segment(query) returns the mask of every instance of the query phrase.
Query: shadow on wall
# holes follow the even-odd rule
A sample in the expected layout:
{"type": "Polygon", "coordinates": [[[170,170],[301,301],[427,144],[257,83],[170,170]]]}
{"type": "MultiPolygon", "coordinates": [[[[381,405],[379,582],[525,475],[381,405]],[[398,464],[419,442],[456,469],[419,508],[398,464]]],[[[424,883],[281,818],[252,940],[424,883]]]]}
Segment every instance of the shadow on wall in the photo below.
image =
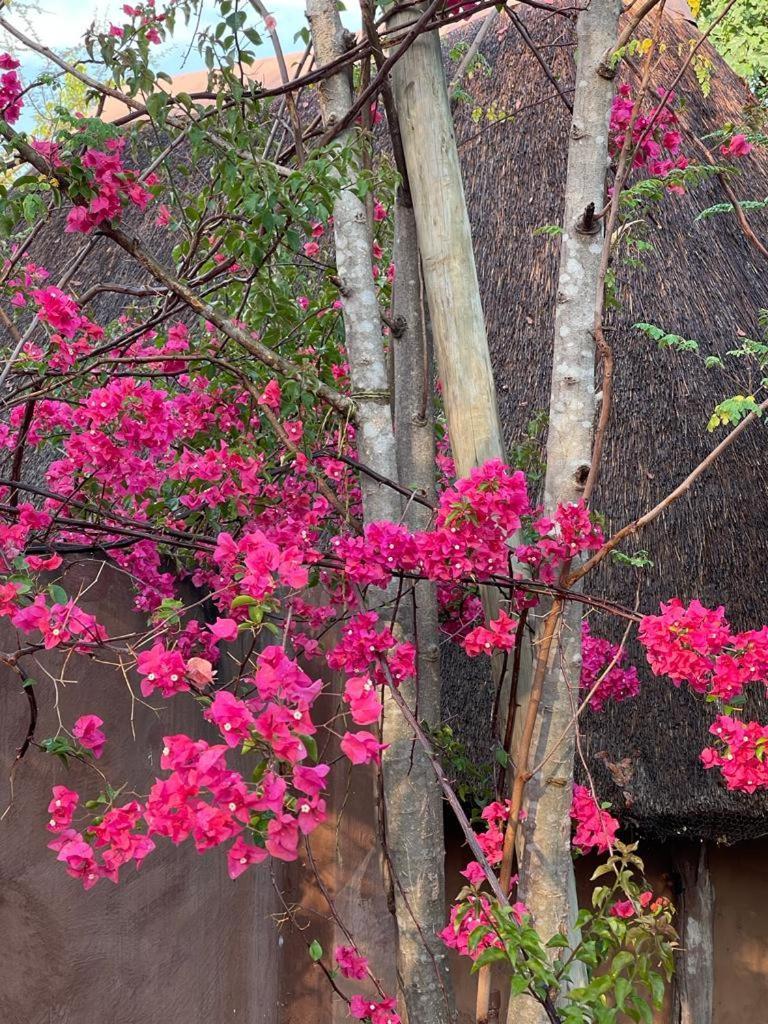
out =
{"type": "MultiPolygon", "coordinates": [[[[129,865],[118,887],[105,880],[86,893],[45,846],[50,838],[45,828],[51,786],[63,783],[87,798],[100,792],[101,780],[90,768],[74,762],[68,769],[58,759],[31,749],[17,768],[12,808],[0,825],[0,933],[4,938],[0,970],[0,1020],[5,1024],[156,1024],[186,1024],[246,1021],[250,1024],[277,1024],[278,934],[270,917],[277,907],[267,871],[252,871],[235,883],[229,880],[222,851],[198,855],[188,843],[177,849],[164,840],[139,873],[129,865]]],[[[98,661],[75,656],[63,670],[65,682],[55,683],[28,658],[24,668],[35,679],[40,712],[36,740],[52,736],[58,728],[54,704],[57,690],[61,719],[68,728],[81,713],[95,713],[104,719],[108,742],[99,766],[116,787],[127,780],[141,792],[153,778],[163,735],[187,730],[199,736],[203,723],[192,701],[152,699],[156,712],[133,700],[122,675],[101,654],[98,661]]],[[[72,596],[96,577],[79,602],[115,635],[141,628],[141,619],[127,608],[125,576],[106,566],[81,563],[68,570],[62,584],[72,596]]],[[[0,801],[4,810],[9,801],[7,770],[28,727],[28,705],[15,674],[0,666],[0,801]]],[[[61,673],[61,658],[45,656],[44,665],[55,677],[61,673]]],[[[2,646],[10,651],[16,647],[15,635],[4,629],[2,646]]]]}

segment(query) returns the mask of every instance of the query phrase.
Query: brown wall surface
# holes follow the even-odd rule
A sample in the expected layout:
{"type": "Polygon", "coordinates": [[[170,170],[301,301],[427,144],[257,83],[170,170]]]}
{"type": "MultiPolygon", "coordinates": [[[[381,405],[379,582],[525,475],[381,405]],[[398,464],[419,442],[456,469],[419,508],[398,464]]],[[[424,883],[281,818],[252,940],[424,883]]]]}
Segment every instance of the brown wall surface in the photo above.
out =
{"type": "MultiPolygon", "coordinates": [[[[277,909],[266,865],[253,869],[234,883],[227,877],[225,856],[219,849],[199,856],[188,842],[178,849],[163,839],[139,872],[127,865],[118,887],[104,879],[86,893],[45,846],[51,838],[45,828],[52,784],[66,784],[86,799],[98,793],[103,783],[92,770],[76,762],[68,769],[58,759],[31,749],[17,767],[13,805],[0,824],[0,1021],[4,1024],[238,1024],[276,1024],[278,935],[270,916],[277,909]]],[[[109,743],[98,765],[115,787],[127,780],[141,793],[154,776],[152,760],[158,756],[162,735],[187,730],[200,735],[200,712],[188,699],[150,700],[158,714],[137,703],[134,709],[136,740],[130,735],[131,699],[124,677],[107,665],[75,656],[63,676],[77,681],[58,685],[62,721],[69,727],[81,713],[96,713],[104,719],[109,743]]],[[[9,803],[8,770],[28,726],[28,705],[15,674],[0,665],[0,814],[9,803]]],[[[142,620],[127,611],[125,576],[103,566],[100,579],[79,602],[114,634],[139,628],[142,620]]],[[[40,714],[36,735],[38,741],[56,733],[55,684],[27,658],[23,663],[28,675],[35,678],[40,714]]],[[[72,596],[86,575],[76,567],[61,581],[72,596]]],[[[0,642],[3,650],[16,648],[15,636],[4,633],[0,642]]],[[[44,659],[49,669],[57,659],[44,659]]]]}
{"type": "Polygon", "coordinates": [[[728,848],[712,849],[710,856],[710,869],[715,893],[715,959],[714,1024],[743,1024],[747,1021],[757,1023],[768,1020],[768,842],[763,838],[728,848]]]}

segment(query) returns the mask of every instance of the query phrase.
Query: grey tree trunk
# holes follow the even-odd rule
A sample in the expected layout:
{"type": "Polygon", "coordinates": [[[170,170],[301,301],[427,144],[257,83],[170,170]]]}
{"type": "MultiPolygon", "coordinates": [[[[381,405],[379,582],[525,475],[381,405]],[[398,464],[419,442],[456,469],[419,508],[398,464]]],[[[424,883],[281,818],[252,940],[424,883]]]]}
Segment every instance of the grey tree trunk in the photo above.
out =
{"type": "MultiPolygon", "coordinates": [[[[383,757],[386,834],[398,928],[398,974],[410,1022],[450,1022],[455,1014],[445,947],[437,935],[445,922],[444,851],[442,794],[429,761],[393,701],[387,701],[384,714],[384,741],[390,744],[383,757]]],[[[399,482],[433,500],[435,493],[435,434],[430,346],[425,323],[415,222],[412,209],[400,194],[395,208],[395,243],[394,322],[400,326],[399,336],[393,338],[395,432],[399,482]]],[[[438,612],[435,586],[422,580],[411,589],[404,586],[397,621],[403,637],[415,641],[418,649],[417,680],[401,683],[400,692],[419,720],[434,725],[440,721],[440,673],[438,612]]],[[[412,501],[405,507],[404,520],[411,529],[423,529],[429,524],[430,510],[412,501]]]]}
{"type": "MultiPolygon", "coordinates": [[[[559,503],[578,501],[582,495],[592,459],[595,411],[595,346],[593,330],[602,246],[601,235],[582,234],[576,229],[588,204],[602,209],[608,160],[608,124],[614,86],[597,72],[604,53],[615,45],[619,14],[617,0],[595,0],[579,15],[576,81],[573,122],[570,136],[554,342],[544,507],[551,513],[559,503]]],[[[575,732],[571,724],[577,703],[581,661],[581,614],[576,602],[567,603],[551,652],[529,764],[545,764],[527,785],[525,807],[528,813],[520,866],[520,896],[529,907],[539,933],[546,940],[558,932],[568,933],[574,915],[569,813],[572,793],[575,732]]],[[[511,1001],[507,1024],[542,1024],[547,1018],[540,1006],[527,997],[511,1001]]]]}
{"type": "MultiPolygon", "coordinates": [[[[353,395],[357,408],[357,440],[359,460],[394,481],[397,474],[394,439],[391,419],[389,384],[381,328],[381,320],[373,274],[370,237],[364,205],[352,190],[353,179],[344,187],[334,205],[334,240],[353,395]]],[[[345,53],[344,32],[333,0],[307,0],[307,14],[310,24],[317,64],[323,65],[345,53]]],[[[341,120],[353,103],[349,77],[343,72],[324,79],[319,86],[320,103],[325,124],[329,127],[341,120]]],[[[362,475],[361,482],[365,520],[400,519],[400,499],[393,490],[362,475]]],[[[350,131],[344,131],[339,138],[340,142],[349,141],[350,131]]]]}
{"type": "MultiPolygon", "coordinates": [[[[406,326],[395,362],[399,454],[395,447],[387,366],[371,260],[372,244],[364,204],[346,187],[334,206],[334,235],[353,397],[356,401],[358,454],[361,462],[392,480],[433,492],[435,471],[433,423],[420,309],[418,254],[412,220],[398,210],[397,271],[400,280],[396,292],[406,326]]],[[[453,1018],[453,1005],[444,949],[436,934],[444,925],[444,853],[441,794],[433,772],[393,702],[386,702],[383,734],[390,745],[383,759],[383,795],[386,856],[393,882],[398,939],[398,980],[410,1024],[448,1024],[453,1018]]],[[[402,693],[420,719],[436,722],[440,709],[435,589],[423,584],[417,595],[416,616],[407,613],[413,608],[411,596],[402,602],[398,618],[402,638],[416,641],[419,648],[418,684],[403,684],[402,693]]],[[[343,30],[334,0],[306,0],[317,64],[326,64],[344,52],[343,30]]],[[[404,512],[399,493],[361,475],[365,523],[380,520],[399,521],[404,515],[412,526],[423,526],[412,503],[404,512]]],[[[318,89],[326,127],[344,117],[352,103],[350,79],[343,73],[324,80],[318,89]]],[[[397,597],[397,585],[377,594],[386,601],[397,597]]]]}

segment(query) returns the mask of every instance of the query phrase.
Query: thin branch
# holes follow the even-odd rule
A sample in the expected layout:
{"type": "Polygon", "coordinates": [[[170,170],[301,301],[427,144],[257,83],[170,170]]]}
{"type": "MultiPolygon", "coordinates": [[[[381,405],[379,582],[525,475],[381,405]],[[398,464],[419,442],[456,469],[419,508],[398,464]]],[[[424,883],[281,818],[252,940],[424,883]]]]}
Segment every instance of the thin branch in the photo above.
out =
{"type": "Polygon", "coordinates": [[[525,24],[513,9],[505,6],[504,11],[539,64],[570,114],[573,114],[573,104],[566,95],[551,69],[530,35],[525,24]]]}
{"type": "MultiPolygon", "coordinates": [[[[718,173],[717,176],[724,192],[732,204],[737,221],[742,232],[753,247],[768,260],[768,249],[760,240],[755,233],[745,215],[740,202],[727,179],[724,173],[718,173]]],[[[702,154],[711,166],[718,167],[717,163],[707,147],[696,136],[691,136],[694,142],[702,154]]]]}
{"type": "Polygon", "coordinates": [[[689,490],[699,477],[709,469],[723,452],[733,443],[744,430],[768,409],[768,398],[755,411],[751,412],[734,427],[729,433],[675,489],[650,510],[636,520],[624,526],[618,531],[590,558],[577,570],[569,575],[564,581],[565,586],[570,588],[606,558],[624,539],[635,534],[658,518],[665,510],[689,490]]]}

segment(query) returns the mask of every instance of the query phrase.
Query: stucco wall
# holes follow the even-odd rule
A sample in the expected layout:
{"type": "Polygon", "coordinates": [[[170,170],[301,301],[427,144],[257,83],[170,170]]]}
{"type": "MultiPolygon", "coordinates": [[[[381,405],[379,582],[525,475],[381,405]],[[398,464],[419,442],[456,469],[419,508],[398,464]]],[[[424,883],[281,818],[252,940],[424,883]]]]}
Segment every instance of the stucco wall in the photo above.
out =
{"type": "Polygon", "coordinates": [[[715,983],[714,1024],[741,1024],[768,1020],[768,842],[762,838],[731,848],[712,849],[710,856],[710,868],[715,894],[715,983]]]}
{"type": "MultiPolygon", "coordinates": [[[[51,786],[61,782],[88,796],[98,792],[101,781],[93,771],[77,763],[68,769],[59,760],[32,749],[17,766],[13,806],[0,824],[0,1022],[6,1024],[221,1024],[225,1021],[276,1024],[278,935],[270,916],[277,909],[267,871],[252,870],[236,882],[230,882],[221,850],[199,855],[187,844],[177,849],[167,844],[148,859],[139,874],[129,865],[119,886],[103,880],[89,893],[67,875],[46,845],[50,838],[45,828],[51,786]]],[[[85,710],[102,716],[110,740],[99,766],[116,787],[129,778],[140,792],[153,777],[152,755],[157,756],[164,733],[201,729],[200,712],[188,700],[151,700],[158,713],[132,701],[123,676],[105,664],[77,657],[63,674],[78,681],[58,686],[60,714],[67,725],[85,710]],[[129,728],[133,709],[135,741],[129,728]]],[[[28,706],[15,675],[0,665],[0,814],[9,803],[8,771],[28,724],[28,706]]],[[[125,611],[125,578],[105,567],[98,582],[80,600],[113,634],[139,628],[141,620],[125,611]]],[[[36,678],[40,715],[36,736],[38,740],[55,734],[54,683],[26,658],[26,673],[36,678]]],[[[65,585],[73,595],[88,574],[80,567],[69,571],[65,585]]],[[[0,642],[7,651],[15,648],[15,638],[6,633],[0,642]]],[[[46,657],[44,664],[51,670],[58,660],[46,657]]]]}

